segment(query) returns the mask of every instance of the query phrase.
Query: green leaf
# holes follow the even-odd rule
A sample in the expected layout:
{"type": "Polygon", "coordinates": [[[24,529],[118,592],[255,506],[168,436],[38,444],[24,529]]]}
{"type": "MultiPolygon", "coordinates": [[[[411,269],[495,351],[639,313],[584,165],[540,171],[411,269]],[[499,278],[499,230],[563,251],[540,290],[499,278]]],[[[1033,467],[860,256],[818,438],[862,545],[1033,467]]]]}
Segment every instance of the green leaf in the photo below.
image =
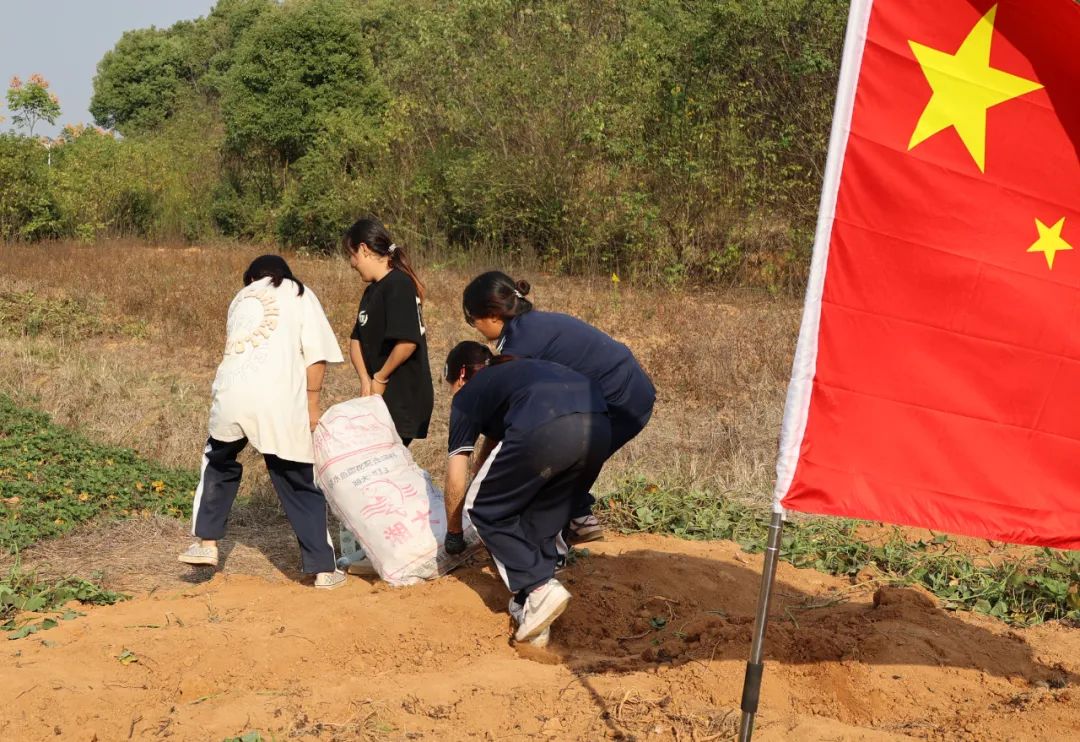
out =
{"type": "Polygon", "coordinates": [[[15,640],[24,638],[37,632],[39,628],[37,624],[28,624],[17,630],[9,633],[8,638],[10,640],[15,640]]]}
{"type": "Polygon", "coordinates": [[[27,612],[38,612],[45,606],[46,600],[45,595],[37,595],[28,598],[21,603],[20,610],[27,612]]]}

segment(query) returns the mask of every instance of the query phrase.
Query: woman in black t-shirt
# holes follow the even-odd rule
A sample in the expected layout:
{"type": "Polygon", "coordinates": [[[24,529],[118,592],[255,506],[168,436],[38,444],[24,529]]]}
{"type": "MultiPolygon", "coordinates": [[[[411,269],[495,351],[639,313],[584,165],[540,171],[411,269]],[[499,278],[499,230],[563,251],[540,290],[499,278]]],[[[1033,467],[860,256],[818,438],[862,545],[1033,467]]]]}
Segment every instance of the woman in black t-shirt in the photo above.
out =
{"type": "Polygon", "coordinates": [[[423,286],[408,263],[403,250],[394,243],[384,226],[373,217],[358,220],[346,233],[343,240],[350,257],[350,264],[368,284],[360,303],[357,319],[351,335],[349,356],[361,382],[361,396],[377,394],[383,397],[398,433],[407,446],[414,439],[426,437],[433,407],[433,390],[422,310],[423,286]]]}

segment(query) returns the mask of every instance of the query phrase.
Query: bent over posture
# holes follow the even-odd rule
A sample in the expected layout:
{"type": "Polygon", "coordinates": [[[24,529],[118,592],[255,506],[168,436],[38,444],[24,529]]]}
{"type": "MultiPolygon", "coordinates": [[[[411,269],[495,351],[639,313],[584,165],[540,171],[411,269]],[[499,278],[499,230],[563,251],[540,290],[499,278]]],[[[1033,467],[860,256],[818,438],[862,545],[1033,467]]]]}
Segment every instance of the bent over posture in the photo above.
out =
{"type": "Polygon", "coordinates": [[[299,542],[303,572],[316,575],[315,587],[327,589],[341,585],[345,575],[336,571],[334,550],[328,533],[325,497],[314,483],[312,431],[319,417],[319,395],[327,363],[343,363],[342,353],[316,296],[294,277],[284,258],[265,254],[250,265],[243,277],[244,287],[229,305],[225,353],[213,385],[208,437],[193,509],[192,534],[200,539],[179,556],[181,563],[216,566],[218,562],[217,540],[224,536],[228,518],[240,484],[243,468],[236,458],[249,442],[262,454],[272,482],[299,542]]]}
{"type": "MultiPolygon", "coordinates": [[[[520,358],[534,358],[554,362],[570,368],[596,382],[599,386],[607,403],[611,422],[611,444],[607,454],[609,458],[641,432],[651,417],[656,397],[655,387],[629,349],[598,329],[574,317],[564,314],[536,310],[527,298],[531,286],[525,281],[515,281],[504,273],[494,271],[478,275],[463,291],[463,308],[466,321],[490,341],[497,342],[497,352],[520,358]]],[[[565,533],[571,544],[603,539],[603,529],[591,510],[596,499],[587,489],[575,495],[575,503],[565,533]]]]}
{"type": "Polygon", "coordinates": [[[516,624],[514,640],[546,646],[550,626],[566,608],[571,595],[554,577],[557,560],[565,547],[560,534],[570,516],[576,492],[587,491],[596,480],[610,447],[611,429],[602,392],[594,382],[572,370],[547,361],[493,357],[487,347],[475,342],[463,342],[450,351],[443,374],[453,390],[449,429],[449,461],[445,491],[448,516],[447,550],[452,553],[465,546],[461,535],[463,509],[493,557],[503,580],[513,594],[508,610],[516,624]],[[481,434],[494,444],[466,492],[469,456],[481,434]]]}

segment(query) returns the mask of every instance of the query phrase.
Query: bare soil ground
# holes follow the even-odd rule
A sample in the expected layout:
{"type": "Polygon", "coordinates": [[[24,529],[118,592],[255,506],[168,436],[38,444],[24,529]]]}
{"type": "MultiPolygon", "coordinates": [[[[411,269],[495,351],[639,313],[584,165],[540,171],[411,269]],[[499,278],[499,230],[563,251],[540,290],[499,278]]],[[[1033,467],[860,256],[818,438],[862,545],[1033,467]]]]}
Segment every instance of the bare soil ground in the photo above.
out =
{"type": "MultiPolygon", "coordinates": [[[[292,551],[259,543],[257,532],[238,534],[223,570],[212,577],[170,561],[185,541],[181,527],[170,520],[114,525],[144,531],[143,564],[115,561],[107,550],[85,550],[84,569],[102,568],[114,586],[140,586],[141,596],[4,647],[0,678],[6,700],[0,710],[0,738],[15,740],[217,740],[257,729],[265,739],[332,740],[419,739],[617,739],[718,740],[732,737],[760,572],[760,557],[746,555],[731,543],[702,543],[650,536],[620,537],[595,545],[564,574],[574,601],[554,629],[550,650],[517,649],[508,643],[507,593],[484,559],[436,582],[399,590],[356,578],[335,592],[319,593],[293,579],[292,551]],[[160,586],[149,586],[146,575],[158,573],[160,586]]],[[[1080,671],[1080,633],[1053,624],[1017,631],[989,618],[941,611],[933,599],[915,590],[856,585],[812,571],[782,565],[767,646],[767,665],[757,740],[1068,740],[1080,725],[1076,684],[1080,671]]],[[[66,538],[69,553],[97,538],[83,532],[66,538]]]]}

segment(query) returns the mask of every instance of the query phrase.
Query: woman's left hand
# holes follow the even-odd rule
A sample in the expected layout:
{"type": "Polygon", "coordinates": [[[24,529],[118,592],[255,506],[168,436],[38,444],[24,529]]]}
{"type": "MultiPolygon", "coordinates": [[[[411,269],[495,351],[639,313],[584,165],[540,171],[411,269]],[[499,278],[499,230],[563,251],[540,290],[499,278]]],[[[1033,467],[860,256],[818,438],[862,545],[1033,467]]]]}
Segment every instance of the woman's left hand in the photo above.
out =
{"type": "Polygon", "coordinates": [[[309,415],[309,427],[311,432],[314,432],[321,416],[321,411],[318,403],[313,403],[309,401],[308,407],[309,415]]]}
{"type": "Polygon", "coordinates": [[[371,394],[382,396],[386,389],[387,385],[376,380],[372,378],[371,385],[371,394]]]}

